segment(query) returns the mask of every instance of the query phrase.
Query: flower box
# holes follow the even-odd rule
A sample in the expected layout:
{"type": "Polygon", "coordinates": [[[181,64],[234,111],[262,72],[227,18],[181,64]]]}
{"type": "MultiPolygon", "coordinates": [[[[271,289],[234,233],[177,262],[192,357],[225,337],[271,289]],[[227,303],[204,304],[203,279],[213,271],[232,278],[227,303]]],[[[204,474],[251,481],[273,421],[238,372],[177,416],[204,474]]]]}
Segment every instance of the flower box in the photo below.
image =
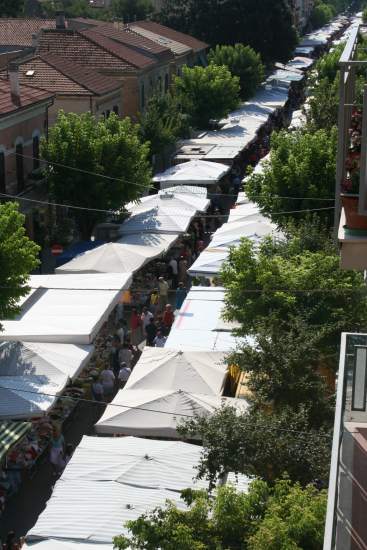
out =
{"type": "Polygon", "coordinates": [[[358,213],[358,206],[359,196],[351,194],[342,194],[341,199],[342,205],[344,209],[346,222],[346,227],[350,229],[356,229],[367,230],[367,216],[362,215],[358,213]]]}

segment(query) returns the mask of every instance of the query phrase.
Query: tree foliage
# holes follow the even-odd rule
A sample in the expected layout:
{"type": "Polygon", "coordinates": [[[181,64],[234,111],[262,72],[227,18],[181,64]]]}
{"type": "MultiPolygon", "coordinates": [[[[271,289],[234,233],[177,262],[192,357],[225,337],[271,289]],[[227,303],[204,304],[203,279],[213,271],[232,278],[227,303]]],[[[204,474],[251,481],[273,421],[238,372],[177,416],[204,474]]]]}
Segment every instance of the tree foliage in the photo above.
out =
{"type": "Polygon", "coordinates": [[[240,334],[257,334],[259,324],[291,327],[295,317],[302,318],[310,329],[318,330],[319,338],[318,349],[326,354],[335,352],[341,331],[358,331],[367,328],[367,294],[362,273],[340,269],[338,251],[324,250],[312,252],[307,250],[297,252],[291,239],[287,246],[273,244],[270,240],[266,240],[258,247],[248,240],[243,240],[239,247],[231,250],[228,261],[224,265],[221,276],[227,291],[226,298],[226,316],[241,323],[240,334]]]}
{"type": "Polygon", "coordinates": [[[24,4],[24,0],[0,0],[0,16],[3,17],[17,17],[22,15],[23,13],[24,4]]]}
{"type": "Polygon", "coordinates": [[[218,66],[224,65],[228,67],[232,75],[239,76],[241,92],[240,90],[241,99],[244,101],[252,97],[258,87],[264,79],[264,67],[261,61],[261,56],[250,47],[243,44],[236,44],[232,46],[227,45],[219,46],[209,52],[208,58],[211,63],[218,66]]]}
{"type": "Polygon", "coordinates": [[[235,550],[265,550],[319,548],[323,537],[323,524],[326,512],[326,491],[319,492],[311,486],[303,489],[297,484],[293,485],[287,480],[278,481],[274,488],[270,488],[263,481],[255,480],[251,483],[248,493],[237,493],[232,486],[222,486],[214,497],[203,491],[183,491],[182,498],[188,507],[184,512],[171,503],[128,523],[132,535],[128,537],[121,536],[114,539],[114,544],[117,549],[174,550],[216,550],[220,549],[235,550]]]}
{"type": "Polygon", "coordinates": [[[5,319],[10,318],[19,311],[17,305],[19,298],[26,295],[28,291],[27,282],[30,272],[36,268],[38,264],[38,257],[39,247],[26,236],[24,225],[24,216],[19,212],[17,203],[13,202],[8,202],[0,205],[0,285],[1,289],[0,294],[0,318],[5,319]]]}
{"type": "Polygon", "coordinates": [[[147,15],[153,12],[153,6],[151,0],[112,0],[111,9],[113,16],[124,19],[124,21],[132,21],[136,20],[145,19],[147,15]]]}
{"type": "Polygon", "coordinates": [[[317,29],[327,24],[331,20],[335,13],[331,6],[327,3],[325,3],[321,0],[317,0],[315,3],[310,16],[310,22],[313,28],[317,29]]]}
{"type": "MultiPolygon", "coordinates": [[[[329,199],[335,195],[335,178],[337,135],[336,128],[329,132],[321,129],[317,131],[300,130],[293,132],[282,131],[273,134],[270,161],[266,163],[263,173],[253,174],[247,181],[245,189],[250,199],[258,203],[262,211],[271,217],[273,213],[277,213],[273,220],[280,225],[284,225],[289,215],[285,218],[279,216],[278,213],[330,207],[329,210],[321,210],[319,214],[324,216],[331,223],[333,219],[333,201],[328,202],[322,199],[329,199]]],[[[306,212],[294,213],[293,217],[301,219],[305,217],[306,212]]]]}
{"type": "Polygon", "coordinates": [[[239,78],[236,76],[232,76],[227,67],[223,66],[210,65],[204,68],[199,66],[191,68],[187,67],[183,67],[182,76],[176,77],[174,82],[177,99],[181,103],[183,111],[189,115],[193,126],[201,129],[208,128],[210,119],[220,119],[227,115],[230,111],[236,108],[239,102],[239,78]]]}
{"type": "MultiPolygon", "coordinates": [[[[50,130],[48,140],[43,140],[41,150],[43,158],[51,163],[48,176],[51,194],[56,202],[76,205],[92,209],[120,209],[124,204],[141,196],[144,189],[150,187],[151,173],[148,160],[149,144],[141,144],[139,137],[139,127],[133,124],[128,118],[121,120],[113,114],[106,120],[98,120],[89,113],[78,115],[73,113],[67,114],[60,112],[57,122],[50,130]]],[[[84,238],[89,237],[95,223],[101,219],[101,213],[81,210],[77,212],[77,222],[84,238]]]]}
{"type": "Polygon", "coordinates": [[[288,61],[297,42],[297,34],[292,24],[292,17],[288,0],[244,0],[240,2],[236,0],[187,0],[164,0],[162,12],[159,16],[162,23],[181,31],[191,34],[213,46],[218,44],[233,45],[237,43],[247,44],[260,54],[262,59],[267,63],[273,61],[288,61]]]}
{"type": "Polygon", "coordinates": [[[182,111],[175,97],[169,93],[164,95],[158,94],[149,99],[146,110],[140,118],[140,128],[139,132],[142,142],[149,142],[151,155],[157,155],[163,153],[166,148],[174,144],[179,137],[184,137],[188,131],[188,123],[187,116],[182,111]]]}

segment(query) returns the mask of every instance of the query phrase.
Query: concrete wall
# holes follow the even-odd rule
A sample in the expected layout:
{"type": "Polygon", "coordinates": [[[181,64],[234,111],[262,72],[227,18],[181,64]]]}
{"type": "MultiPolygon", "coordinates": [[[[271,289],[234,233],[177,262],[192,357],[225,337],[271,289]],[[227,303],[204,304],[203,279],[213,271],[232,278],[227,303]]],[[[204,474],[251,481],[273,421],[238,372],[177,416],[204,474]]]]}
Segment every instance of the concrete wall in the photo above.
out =
{"type": "Polygon", "coordinates": [[[73,113],[80,114],[88,112],[91,112],[97,116],[101,116],[108,111],[113,112],[113,107],[117,106],[120,117],[123,113],[122,96],[120,91],[100,97],[84,96],[69,96],[57,95],[55,99],[54,104],[49,111],[49,124],[50,126],[54,124],[57,118],[59,110],[63,110],[67,113],[73,113]]]}

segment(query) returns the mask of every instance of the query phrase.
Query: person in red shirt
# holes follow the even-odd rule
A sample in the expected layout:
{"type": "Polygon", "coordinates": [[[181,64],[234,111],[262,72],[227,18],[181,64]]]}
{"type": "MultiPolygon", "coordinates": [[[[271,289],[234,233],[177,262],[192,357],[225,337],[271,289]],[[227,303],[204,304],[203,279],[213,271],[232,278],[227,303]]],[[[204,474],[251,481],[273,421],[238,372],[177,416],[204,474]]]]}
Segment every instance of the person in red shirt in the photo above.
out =
{"type": "Polygon", "coordinates": [[[162,319],[162,323],[164,328],[165,333],[168,334],[174,321],[174,315],[171,304],[167,304],[164,311],[162,319]]]}
{"type": "Polygon", "coordinates": [[[140,343],[142,339],[141,334],[141,317],[138,313],[136,309],[135,308],[132,310],[130,322],[131,330],[131,343],[136,346],[140,343]]]}

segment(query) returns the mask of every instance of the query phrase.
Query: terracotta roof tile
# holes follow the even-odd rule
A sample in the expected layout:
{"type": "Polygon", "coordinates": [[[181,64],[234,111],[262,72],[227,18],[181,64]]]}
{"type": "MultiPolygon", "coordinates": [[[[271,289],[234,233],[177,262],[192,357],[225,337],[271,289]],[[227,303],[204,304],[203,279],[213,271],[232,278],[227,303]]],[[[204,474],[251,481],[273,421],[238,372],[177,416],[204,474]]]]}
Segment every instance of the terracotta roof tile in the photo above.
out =
{"type": "Polygon", "coordinates": [[[167,57],[173,57],[170,49],[153,41],[141,36],[133,31],[129,27],[123,26],[120,28],[116,28],[114,24],[106,23],[104,25],[100,25],[92,29],[96,32],[133,48],[146,52],[151,55],[155,55],[167,57]]]}
{"type": "MultiPolygon", "coordinates": [[[[19,65],[20,82],[25,85],[38,87],[42,89],[67,95],[102,95],[121,88],[121,82],[115,79],[100,74],[93,69],[86,69],[78,65],[74,62],[69,61],[53,54],[49,54],[44,56],[37,56],[23,62],[19,65]],[[29,74],[31,70],[34,74],[29,74]]],[[[0,74],[6,75],[8,71],[4,70],[0,74]]]]}
{"type": "Polygon", "coordinates": [[[38,41],[37,54],[42,56],[50,54],[54,54],[76,63],[86,68],[105,69],[116,69],[134,72],[136,68],[111,52],[102,47],[94,41],[90,40],[88,36],[76,31],[66,30],[68,31],[48,30],[44,30],[41,34],[38,41]]]}
{"type": "Polygon", "coordinates": [[[55,20],[43,19],[20,19],[0,18],[0,45],[28,47],[32,45],[32,34],[36,34],[43,28],[55,28],[55,20]]]}
{"type": "Polygon", "coordinates": [[[132,23],[132,28],[138,27],[142,28],[174,41],[178,42],[192,48],[195,52],[200,51],[209,47],[209,45],[191,36],[174,30],[168,27],[162,25],[153,21],[139,21],[132,23]]]}
{"type": "Polygon", "coordinates": [[[80,30],[79,33],[86,37],[106,50],[133,66],[139,69],[144,69],[157,63],[157,60],[146,54],[137,51],[125,45],[99,33],[97,29],[80,30]]]}
{"type": "Polygon", "coordinates": [[[48,92],[40,89],[22,85],[20,87],[20,101],[17,103],[11,93],[9,80],[0,78],[0,117],[6,115],[19,109],[28,107],[34,104],[50,99],[54,96],[48,92]]]}

